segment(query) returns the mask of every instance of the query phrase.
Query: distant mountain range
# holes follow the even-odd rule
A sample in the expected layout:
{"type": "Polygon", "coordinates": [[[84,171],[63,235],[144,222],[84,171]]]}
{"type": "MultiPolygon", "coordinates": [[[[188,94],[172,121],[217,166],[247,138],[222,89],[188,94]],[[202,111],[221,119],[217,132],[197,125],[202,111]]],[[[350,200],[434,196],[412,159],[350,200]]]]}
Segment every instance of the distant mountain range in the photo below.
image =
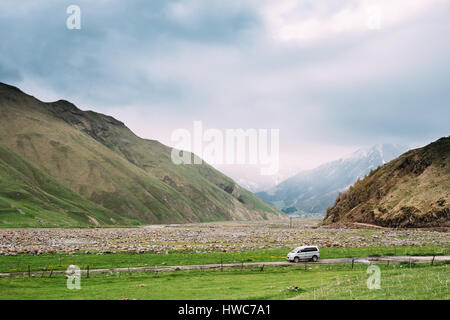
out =
{"type": "Polygon", "coordinates": [[[209,165],[174,165],[171,160],[171,148],[156,141],[139,138],[121,122],[109,116],[90,111],[82,111],[70,102],[62,100],[49,103],[44,103],[12,86],[0,83],[0,227],[37,226],[86,226],[129,225],[234,220],[257,220],[278,218],[284,215],[209,165]]]}
{"type": "Polygon", "coordinates": [[[348,156],[341,159],[324,164],[312,170],[303,171],[272,188],[264,192],[260,192],[256,193],[259,197],[268,202],[289,215],[297,215],[305,217],[317,217],[324,216],[328,207],[333,204],[340,192],[343,192],[359,179],[363,178],[373,170],[395,158],[408,150],[408,147],[399,145],[385,144],[381,145],[376,145],[371,148],[365,149],[361,149],[348,156]]]}
{"type": "Polygon", "coordinates": [[[328,209],[324,224],[357,222],[361,223],[374,224],[387,227],[431,227],[450,228],[450,136],[438,140],[422,148],[412,150],[373,171],[364,179],[356,182],[347,192],[340,194],[334,205],[328,209]]]}

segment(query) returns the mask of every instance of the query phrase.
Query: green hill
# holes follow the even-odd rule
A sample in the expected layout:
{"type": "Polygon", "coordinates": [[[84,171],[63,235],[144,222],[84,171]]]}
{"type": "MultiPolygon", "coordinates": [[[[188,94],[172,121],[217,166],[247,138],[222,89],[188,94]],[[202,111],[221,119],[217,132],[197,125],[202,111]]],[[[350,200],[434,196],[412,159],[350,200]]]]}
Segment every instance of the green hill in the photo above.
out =
{"type": "Polygon", "coordinates": [[[333,207],[330,207],[324,220],[325,224],[337,223],[356,222],[375,224],[388,227],[441,227],[446,228],[450,227],[450,137],[445,137],[420,149],[412,150],[371,172],[365,179],[357,181],[349,190],[338,197],[333,207]]]}
{"type": "Polygon", "coordinates": [[[99,206],[75,193],[46,174],[7,148],[0,146],[0,224],[6,227],[33,226],[83,226],[118,223],[125,224],[134,222],[123,219],[117,214],[99,206]]]}
{"type": "Polygon", "coordinates": [[[48,225],[52,223],[58,225],[101,225],[198,222],[203,221],[271,219],[281,217],[281,213],[207,164],[197,165],[173,165],[170,156],[171,149],[156,141],[139,138],[121,122],[111,117],[90,111],[82,111],[72,104],[63,100],[51,103],[42,102],[12,86],[0,84],[0,151],[3,160],[0,175],[2,179],[0,209],[6,213],[0,216],[0,225],[7,226],[48,225]],[[39,215],[38,224],[33,217],[11,215],[11,204],[15,206],[21,205],[32,214],[39,215]],[[8,188],[17,188],[23,191],[36,190],[30,197],[29,202],[11,195],[8,188]],[[49,205],[46,201],[46,195],[56,200],[49,205]],[[38,172],[37,176],[46,178],[38,179],[29,172],[38,172]],[[20,167],[15,167],[15,162],[22,163],[20,167]],[[72,207],[66,207],[65,203],[70,203],[72,207]]]}

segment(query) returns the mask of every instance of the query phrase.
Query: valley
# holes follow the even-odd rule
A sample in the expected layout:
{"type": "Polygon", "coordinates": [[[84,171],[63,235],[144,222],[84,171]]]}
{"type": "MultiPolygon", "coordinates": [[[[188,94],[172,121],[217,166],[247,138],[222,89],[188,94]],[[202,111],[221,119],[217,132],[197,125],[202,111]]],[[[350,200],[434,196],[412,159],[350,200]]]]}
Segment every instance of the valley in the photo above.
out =
{"type": "Polygon", "coordinates": [[[386,145],[376,147],[299,174],[258,197],[206,163],[176,166],[171,160],[171,149],[157,141],[139,138],[120,121],[106,115],[80,109],[68,101],[42,102],[16,88],[0,83],[0,275],[0,299],[171,299],[396,299],[448,299],[450,236],[448,229],[449,138],[443,138],[422,148],[401,154],[403,147],[386,145]],[[319,263],[286,263],[286,254],[301,245],[317,245],[320,249],[319,263]],[[370,291],[366,286],[368,266],[381,265],[384,280],[382,290],[370,291]],[[71,268],[82,269],[83,290],[68,292],[64,273],[71,268]]]}

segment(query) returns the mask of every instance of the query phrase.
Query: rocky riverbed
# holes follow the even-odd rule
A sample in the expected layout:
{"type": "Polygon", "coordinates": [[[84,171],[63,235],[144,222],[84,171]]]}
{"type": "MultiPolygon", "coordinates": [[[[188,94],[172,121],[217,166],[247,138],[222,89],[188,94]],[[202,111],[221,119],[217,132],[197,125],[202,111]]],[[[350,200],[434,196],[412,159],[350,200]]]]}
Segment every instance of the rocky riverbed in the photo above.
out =
{"type": "Polygon", "coordinates": [[[291,228],[288,222],[233,222],[178,225],[160,225],[135,228],[108,228],[64,229],[58,228],[36,229],[0,229],[0,255],[34,254],[53,253],[74,253],[79,252],[108,254],[113,252],[124,251],[166,253],[173,250],[188,252],[237,251],[242,251],[283,247],[292,247],[308,244],[313,244],[322,247],[400,246],[405,245],[450,245],[450,233],[410,229],[406,230],[336,229],[320,227],[319,222],[309,221],[296,221],[291,228]]]}

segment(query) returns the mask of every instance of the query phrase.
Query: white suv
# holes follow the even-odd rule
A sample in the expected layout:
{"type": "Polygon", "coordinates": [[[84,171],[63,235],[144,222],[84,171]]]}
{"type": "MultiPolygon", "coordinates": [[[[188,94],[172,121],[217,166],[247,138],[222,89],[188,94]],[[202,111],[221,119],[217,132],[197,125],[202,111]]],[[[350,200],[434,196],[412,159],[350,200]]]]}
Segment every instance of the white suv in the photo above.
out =
{"type": "Polygon", "coordinates": [[[291,262],[298,262],[301,260],[310,260],[314,262],[318,261],[320,257],[320,252],[317,246],[303,246],[297,248],[290,252],[287,256],[287,260],[291,262]]]}

